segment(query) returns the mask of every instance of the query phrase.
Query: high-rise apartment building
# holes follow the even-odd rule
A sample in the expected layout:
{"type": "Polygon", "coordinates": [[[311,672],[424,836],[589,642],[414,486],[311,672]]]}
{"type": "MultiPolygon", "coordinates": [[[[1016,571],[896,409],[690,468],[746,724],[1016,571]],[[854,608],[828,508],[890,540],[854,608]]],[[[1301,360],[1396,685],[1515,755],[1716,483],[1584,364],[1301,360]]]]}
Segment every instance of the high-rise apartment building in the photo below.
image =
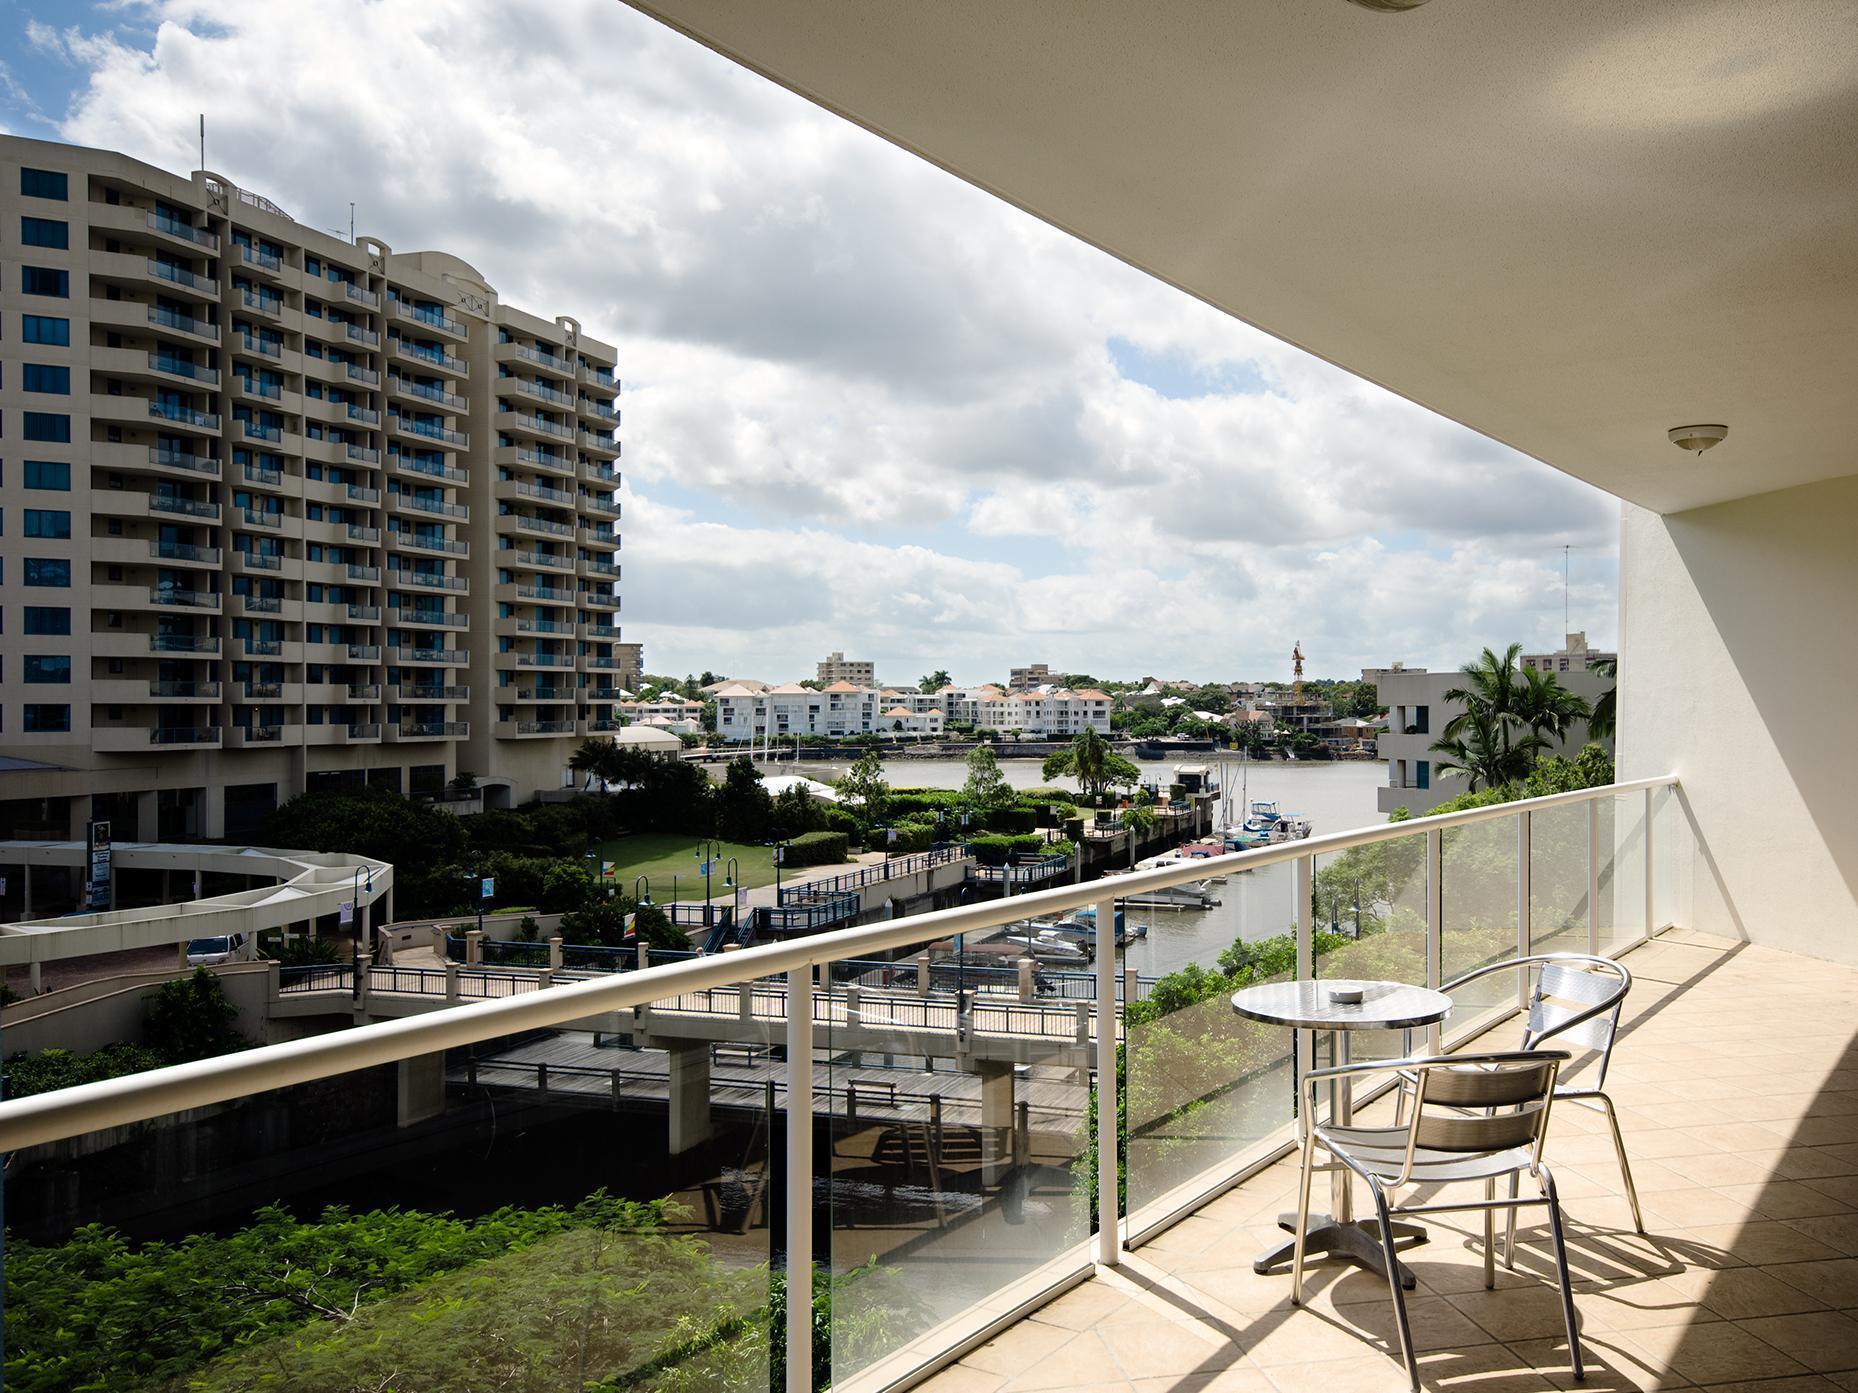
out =
{"type": "Polygon", "coordinates": [[[874,662],[846,659],[842,651],[835,651],[816,664],[816,680],[823,684],[843,682],[859,686],[874,686],[876,682],[874,662]]]}
{"type": "Polygon", "coordinates": [[[431,794],[468,770],[493,804],[561,786],[577,738],[616,727],[614,702],[638,649],[620,643],[617,354],[567,317],[544,319],[503,304],[478,270],[443,252],[398,253],[371,237],[351,242],[300,225],[273,204],[208,171],[181,178],[118,154],[0,137],[0,750],[0,823],[70,832],[90,816],[111,816],[117,837],[243,834],[271,807],[304,788],[372,784],[431,794]]]}

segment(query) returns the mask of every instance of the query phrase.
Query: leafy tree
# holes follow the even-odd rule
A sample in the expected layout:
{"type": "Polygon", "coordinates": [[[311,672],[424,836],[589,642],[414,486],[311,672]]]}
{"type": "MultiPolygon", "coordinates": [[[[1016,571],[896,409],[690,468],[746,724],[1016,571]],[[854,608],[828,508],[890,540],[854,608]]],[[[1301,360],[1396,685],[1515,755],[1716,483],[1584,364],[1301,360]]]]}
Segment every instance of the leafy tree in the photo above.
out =
{"type": "Polygon", "coordinates": [[[775,797],[770,818],[769,835],[776,838],[788,838],[824,829],[826,824],[825,810],[804,785],[797,783],[790,785],[775,797]]]}
{"type": "Polygon", "coordinates": [[[217,975],[202,966],[191,975],[165,983],[153,993],[145,1011],[144,1041],[162,1056],[164,1063],[181,1063],[213,1057],[246,1048],[249,1044],[237,1031],[238,1010],[225,993],[217,975]]]}
{"type": "Polygon", "coordinates": [[[1014,803],[1016,795],[1000,771],[996,755],[991,746],[977,745],[966,757],[966,778],[963,791],[965,798],[984,811],[1014,803]]]}
{"type": "Polygon", "coordinates": [[[1609,740],[1615,738],[1617,725],[1617,660],[1612,658],[1594,660],[1590,665],[1590,670],[1606,677],[1614,679],[1614,685],[1597,698],[1593,706],[1588,731],[1596,740],[1609,740]]]}
{"type": "Polygon", "coordinates": [[[855,805],[865,822],[874,822],[881,817],[889,790],[881,757],[875,750],[867,749],[833,785],[842,801],[855,805]]]}
{"type": "Polygon", "coordinates": [[[919,678],[919,691],[923,693],[933,693],[952,683],[947,669],[937,669],[930,673],[919,678]]]}
{"type": "Polygon", "coordinates": [[[764,786],[762,774],[745,754],[732,759],[727,766],[723,783],[715,792],[712,799],[717,834],[731,841],[756,843],[766,839],[773,817],[773,801],[764,786]]]}
{"type": "Polygon", "coordinates": [[[1134,867],[1137,857],[1137,844],[1153,831],[1160,817],[1146,799],[1140,799],[1122,812],[1122,820],[1130,833],[1130,865],[1134,867]]]}
{"type": "Polygon", "coordinates": [[[1042,767],[1042,778],[1048,780],[1068,774],[1075,777],[1085,795],[1094,799],[1115,785],[1132,786],[1139,781],[1140,772],[1136,765],[1116,754],[1095,728],[1086,728],[1075,737],[1069,747],[1046,758],[1042,767]]]}
{"type": "Polygon", "coordinates": [[[562,859],[549,864],[542,874],[539,902],[544,912],[559,913],[583,908],[597,896],[597,882],[594,873],[586,866],[577,861],[562,859]]]}
{"type": "Polygon", "coordinates": [[[268,844],[326,852],[346,852],[378,857],[398,867],[459,861],[465,851],[466,835],[461,820],[447,812],[376,787],[357,791],[312,791],[296,796],[271,813],[265,820],[264,834],[268,844]]]}

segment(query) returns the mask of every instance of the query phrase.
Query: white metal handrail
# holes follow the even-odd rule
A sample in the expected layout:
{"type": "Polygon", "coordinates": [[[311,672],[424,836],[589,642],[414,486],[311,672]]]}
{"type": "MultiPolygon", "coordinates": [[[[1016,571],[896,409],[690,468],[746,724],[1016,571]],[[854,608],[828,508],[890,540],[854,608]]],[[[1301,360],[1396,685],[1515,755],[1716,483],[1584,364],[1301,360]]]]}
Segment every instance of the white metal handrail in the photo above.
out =
{"type": "Polygon", "coordinates": [[[1120,875],[1109,881],[1052,888],[997,901],[955,907],[607,978],[558,986],[545,993],[471,1005],[173,1066],[0,1103],[0,1153],[444,1050],[650,1004],[663,998],[752,980],[1072,910],[1206,878],[1209,874],[1260,869],[1383,842],[1669,786],[1673,775],[1353,830],[1120,875]]]}

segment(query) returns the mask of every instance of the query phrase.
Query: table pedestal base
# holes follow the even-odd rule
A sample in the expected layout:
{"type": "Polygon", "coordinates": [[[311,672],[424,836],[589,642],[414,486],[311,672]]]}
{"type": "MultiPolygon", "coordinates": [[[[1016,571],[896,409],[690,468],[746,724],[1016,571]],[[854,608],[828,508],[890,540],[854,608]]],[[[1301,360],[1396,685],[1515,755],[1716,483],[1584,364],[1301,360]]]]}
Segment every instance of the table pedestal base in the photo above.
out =
{"type": "MultiPolygon", "coordinates": [[[[1345,1222],[1326,1214],[1311,1213],[1305,1244],[1306,1261],[1312,1257],[1326,1255],[1349,1260],[1383,1277],[1387,1276],[1386,1263],[1377,1221],[1345,1222]]],[[[1278,1269],[1287,1269],[1293,1260],[1294,1238],[1262,1253],[1254,1262],[1254,1271],[1265,1276],[1278,1269]]],[[[1403,1250],[1428,1241],[1426,1231],[1419,1225],[1396,1221],[1392,1226],[1397,1249],[1403,1250]]],[[[1410,1290],[1417,1284],[1413,1273],[1403,1264],[1396,1264],[1403,1287],[1410,1290]]],[[[1279,1215],[1279,1226],[1294,1235],[1297,1218],[1295,1211],[1279,1215]]]]}

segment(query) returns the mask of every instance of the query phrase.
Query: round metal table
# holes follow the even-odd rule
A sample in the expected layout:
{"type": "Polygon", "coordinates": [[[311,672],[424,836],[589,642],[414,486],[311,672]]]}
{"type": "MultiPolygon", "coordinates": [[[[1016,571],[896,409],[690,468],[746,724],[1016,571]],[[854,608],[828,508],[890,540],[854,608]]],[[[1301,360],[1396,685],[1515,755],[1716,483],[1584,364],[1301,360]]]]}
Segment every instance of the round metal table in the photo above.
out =
{"type": "MultiPolygon", "coordinates": [[[[1399,982],[1344,979],[1317,979],[1262,985],[1241,990],[1231,997],[1232,1009],[1243,1018],[1310,1032],[1302,1057],[1314,1061],[1314,1033],[1331,1032],[1336,1065],[1350,1063],[1350,1036],[1354,1030],[1409,1029],[1434,1025],[1450,1014],[1453,1003],[1444,993],[1399,982]],[[1357,1004],[1332,1001],[1331,991],[1359,989],[1363,997],[1357,1004]]],[[[1353,1220],[1352,1173],[1340,1168],[1332,1174],[1332,1213],[1311,1215],[1305,1242],[1306,1254],[1329,1254],[1351,1260],[1384,1276],[1388,1275],[1378,1233],[1353,1220]]],[[[1352,1080],[1345,1076],[1332,1081],[1332,1121],[1338,1127],[1352,1124],[1352,1080]]],[[[1260,1255],[1253,1264],[1256,1272],[1267,1273],[1291,1261],[1294,1238],[1260,1255]]],[[[1426,1241],[1425,1229],[1415,1224],[1395,1223],[1396,1245],[1412,1246],[1426,1241]]],[[[1295,1234],[1295,1211],[1279,1216],[1280,1227],[1295,1234]]],[[[1414,1276],[1403,1265],[1398,1272],[1404,1287],[1414,1287],[1414,1276]]]]}

